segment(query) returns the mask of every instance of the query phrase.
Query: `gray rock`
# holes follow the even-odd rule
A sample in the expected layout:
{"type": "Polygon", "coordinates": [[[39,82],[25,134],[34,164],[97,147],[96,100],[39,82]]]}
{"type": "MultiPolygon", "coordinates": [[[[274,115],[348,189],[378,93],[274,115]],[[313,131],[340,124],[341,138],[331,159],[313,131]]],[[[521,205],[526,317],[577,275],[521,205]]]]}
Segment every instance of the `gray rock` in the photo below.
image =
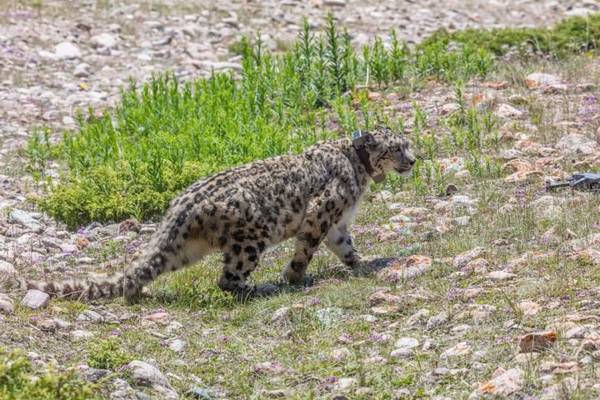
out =
{"type": "MultiPolygon", "coordinates": [[[[179,400],[179,396],[178,395],[172,388],[164,386],[156,385],[154,385],[153,388],[160,396],[159,398],[167,400],[179,400]]],[[[149,400],[151,400],[155,397],[148,397],[149,400]]]]}
{"type": "Polygon", "coordinates": [[[520,368],[515,368],[507,370],[503,370],[502,368],[498,368],[498,370],[493,374],[493,378],[489,380],[487,387],[491,388],[484,393],[479,388],[469,396],[469,399],[474,399],[481,398],[485,395],[492,395],[504,398],[520,390],[523,386],[525,382],[525,373],[520,368]]]}
{"type": "Polygon", "coordinates": [[[110,397],[111,400],[128,400],[135,399],[135,392],[128,382],[122,379],[118,378],[114,380],[113,385],[114,390],[111,392],[110,397]]]}
{"type": "Polygon", "coordinates": [[[446,103],[448,104],[444,104],[441,108],[440,111],[442,115],[446,115],[451,114],[459,110],[460,109],[460,105],[457,103],[446,103]]]}
{"type": "Polygon", "coordinates": [[[165,329],[165,332],[168,334],[172,334],[180,330],[183,326],[180,322],[176,321],[173,321],[169,323],[165,329]]]}
{"type": "Polygon", "coordinates": [[[211,71],[211,70],[218,71],[232,70],[241,71],[242,67],[240,64],[232,62],[206,61],[194,61],[194,66],[196,63],[199,68],[211,71]]]}
{"type": "Polygon", "coordinates": [[[594,12],[594,10],[588,8],[578,7],[569,10],[565,12],[565,16],[573,17],[577,16],[578,17],[585,17],[589,14],[594,12]]]}
{"type": "Polygon", "coordinates": [[[90,66],[86,63],[81,63],[76,66],[73,71],[73,75],[78,78],[84,78],[89,76],[90,74],[89,70],[90,66]]]}
{"type": "Polygon", "coordinates": [[[30,289],[26,294],[21,303],[24,306],[33,309],[37,309],[42,308],[47,306],[49,302],[49,298],[50,298],[48,294],[41,291],[34,289],[30,289]]]}
{"type": "Polygon", "coordinates": [[[444,324],[448,321],[449,318],[447,313],[446,312],[442,312],[432,317],[428,320],[426,327],[427,331],[435,328],[444,324]]]}
{"type": "Polygon", "coordinates": [[[462,356],[469,354],[473,351],[470,346],[467,342],[460,342],[454,346],[447,349],[440,355],[440,359],[445,359],[462,356]]]}
{"type": "Polygon", "coordinates": [[[338,380],[334,385],[333,389],[339,391],[345,391],[350,389],[358,385],[358,382],[356,378],[343,377],[338,380]]]}
{"type": "Polygon", "coordinates": [[[2,312],[6,314],[12,314],[14,311],[14,305],[11,299],[8,295],[1,293],[0,294],[0,312],[2,312]]]}
{"type": "Polygon", "coordinates": [[[468,251],[455,256],[452,262],[454,267],[458,269],[464,267],[468,263],[474,259],[480,257],[484,253],[485,249],[482,247],[476,247],[468,251]]]}
{"type": "Polygon", "coordinates": [[[19,209],[15,209],[10,212],[9,218],[10,222],[14,222],[36,233],[41,233],[43,230],[43,226],[37,221],[28,213],[19,209]]]}
{"type": "Polygon", "coordinates": [[[559,85],[563,84],[562,80],[558,76],[550,74],[544,73],[530,73],[525,79],[526,83],[529,88],[535,88],[553,85],[559,85]]]}
{"type": "Polygon", "coordinates": [[[287,321],[291,312],[291,311],[290,307],[281,307],[274,312],[271,318],[271,322],[275,322],[279,323],[287,321]]]}
{"type": "Polygon", "coordinates": [[[403,399],[409,399],[413,397],[413,396],[410,390],[405,388],[400,388],[402,389],[395,389],[393,392],[393,398],[398,400],[403,399]]]}
{"type": "Polygon", "coordinates": [[[92,332],[85,330],[75,330],[71,332],[71,335],[74,340],[85,340],[90,339],[94,337],[94,335],[92,332]]]}
{"type": "Polygon", "coordinates": [[[62,252],[67,253],[73,253],[78,251],[79,250],[77,246],[73,244],[65,243],[60,246],[62,252]]]}
{"type": "Polygon", "coordinates": [[[104,319],[104,317],[98,313],[92,310],[86,310],[79,314],[76,319],[77,322],[102,322],[104,319]]]}
{"type": "Polygon", "coordinates": [[[488,274],[488,278],[492,280],[499,281],[509,280],[515,278],[516,274],[509,272],[501,270],[497,271],[493,271],[488,274]]]}
{"type": "Polygon", "coordinates": [[[503,103],[499,105],[495,113],[497,117],[502,118],[519,118],[523,116],[523,112],[508,104],[503,103]]]}
{"type": "Polygon", "coordinates": [[[84,367],[79,371],[81,376],[87,381],[92,382],[96,382],[110,373],[111,371],[107,369],[100,369],[88,367],[84,367]]]}
{"type": "Polygon", "coordinates": [[[419,343],[418,339],[411,337],[402,337],[396,341],[395,346],[398,348],[414,348],[418,347],[419,343]]]}
{"type": "Polygon", "coordinates": [[[62,42],[55,46],[54,52],[54,56],[58,59],[73,59],[81,57],[81,52],[77,46],[70,42],[62,42]]]}
{"type": "Polygon", "coordinates": [[[181,339],[173,339],[168,342],[168,348],[177,353],[179,353],[183,352],[186,346],[186,342],[181,339]]]}
{"type": "Polygon", "coordinates": [[[346,0],[324,0],[323,3],[323,4],[327,6],[338,7],[345,7],[346,5],[346,0]]]}
{"type": "Polygon", "coordinates": [[[413,349],[405,348],[394,349],[389,355],[393,358],[409,358],[413,356],[414,355],[414,351],[413,349]]]}
{"type": "Polygon", "coordinates": [[[142,361],[136,360],[129,362],[127,368],[131,374],[131,380],[136,384],[142,386],[157,386],[170,387],[169,383],[167,379],[160,371],[160,370],[152,365],[142,361]]]}
{"type": "Polygon", "coordinates": [[[187,392],[187,397],[194,399],[209,400],[213,399],[212,393],[209,389],[198,387],[194,387],[187,392]]]}
{"type": "Polygon", "coordinates": [[[413,326],[425,320],[430,315],[430,311],[427,309],[420,309],[415,313],[408,318],[406,322],[407,326],[413,326]]]}
{"type": "Polygon", "coordinates": [[[92,47],[97,48],[113,48],[117,45],[118,39],[117,35],[112,34],[108,33],[102,33],[91,37],[90,39],[92,47]]]}
{"type": "Polygon", "coordinates": [[[15,276],[16,275],[16,271],[13,265],[12,264],[5,261],[0,260],[0,282],[11,278],[15,276]]]}
{"type": "Polygon", "coordinates": [[[598,151],[597,144],[591,139],[583,135],[574,133],[562,137],[557,144],[557,148],[567,153],[580,154],[585,155],[589,155],[593,154],[598,151]]]}

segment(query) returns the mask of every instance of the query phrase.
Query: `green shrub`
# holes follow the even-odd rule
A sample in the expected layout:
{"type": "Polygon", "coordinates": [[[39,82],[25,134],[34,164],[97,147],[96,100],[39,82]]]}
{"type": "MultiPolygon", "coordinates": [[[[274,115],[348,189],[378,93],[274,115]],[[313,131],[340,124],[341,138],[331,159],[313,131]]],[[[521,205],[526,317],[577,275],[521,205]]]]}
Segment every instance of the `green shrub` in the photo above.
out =
{"type": "Polygon", "coordinates": [[[93,386],[86,382],[82,381],[71,372],[63,373],[48,372],[42,375],[34,375],[32,366],[25,356],[17,352],[0,352],[0,398],[4,400],[29,400],[33,399],[56,400],[85,400],[98,398],[94,393],[93,386]]]}
{"type": "Polygon", "coordinates": [[[541,54],[561,58],[577,52],[597,49],[600,38],[600,12],[584,17],[569,17],[551,28],[497,28],[488,30],[476,29],[469,29],[450,33],[444,29],[439,30],[428,38],[421,44],[422,49],[439,46],[446,48],[452,42],[474,49],[478,49],[490,52],[497,55],[502,55],[513,49],[520,50],[522,54],[531,51],[541,54]]]}
{"type": "Polygon", "coordinates": [[[94,368],[114,370],[130,362],[133,358],[126,352],[122,349],[117,339],[115,338],[108,338],[108,339],[92,343],[89,348],[89,354],[87,363],[90,367],[94,368]]]}

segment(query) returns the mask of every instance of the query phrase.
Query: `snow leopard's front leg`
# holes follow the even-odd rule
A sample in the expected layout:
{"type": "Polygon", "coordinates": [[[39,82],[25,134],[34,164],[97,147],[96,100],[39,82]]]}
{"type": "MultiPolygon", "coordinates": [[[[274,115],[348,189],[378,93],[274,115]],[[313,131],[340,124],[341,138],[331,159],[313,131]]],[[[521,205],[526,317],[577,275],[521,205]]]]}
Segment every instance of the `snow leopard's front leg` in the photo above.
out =
{"type": "Polygon", "coordinates": [[[348,267],[355,268],[361,264],[362,258],[358,253],[353,245],[353,241],[346,224],[341,224],[331,228],[327,235],[326,242],[327,247],[348,267]]]}
{"type": "Polygon", "coordinates": [[[284,279],[291,284],[300,284],[304,282],[307,267],[317,249],[323,240],[325,239],[331,228],[337,224],[344,213],[347,203],[337,190],[325,190],[322,195],[316,198],[310,203],[299,231],[296,236],[296,243],[294,257],[284,270],[284,279]]]}

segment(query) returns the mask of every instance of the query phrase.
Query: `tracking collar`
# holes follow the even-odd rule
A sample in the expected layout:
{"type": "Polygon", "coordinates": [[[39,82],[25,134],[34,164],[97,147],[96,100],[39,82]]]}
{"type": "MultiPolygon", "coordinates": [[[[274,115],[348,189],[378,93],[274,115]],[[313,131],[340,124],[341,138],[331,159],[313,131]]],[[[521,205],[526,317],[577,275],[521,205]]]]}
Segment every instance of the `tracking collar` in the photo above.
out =
{"type": "Polygon", "coordinates": [[[371,134],[368,133],[363,136],[362,131],[358,130],[353,133],[352,138],[352,144],[361,162],[365,168],[367,173],[369,174],[376,183],[378,183],[384,180],[384,174],[374,175],[375,171],[370,161],[369,155],[365,147],[365,143],[371,134]]]}

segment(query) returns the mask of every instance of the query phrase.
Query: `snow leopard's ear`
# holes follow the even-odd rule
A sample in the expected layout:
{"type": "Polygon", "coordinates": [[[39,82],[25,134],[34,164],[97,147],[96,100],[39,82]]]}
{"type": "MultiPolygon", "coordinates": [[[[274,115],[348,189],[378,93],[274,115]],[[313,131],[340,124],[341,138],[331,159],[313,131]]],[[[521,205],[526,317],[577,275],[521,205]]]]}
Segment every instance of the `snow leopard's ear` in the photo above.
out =
{"type": "Polygon", "coordinates": [[[353,145],[356,147],[367,147],[371,148],[377,145],[377,142],[374,136],[370,133],[366,132],[362,132],[359,130],[360,131],[355,131],[353,134],[353,145]]]}

